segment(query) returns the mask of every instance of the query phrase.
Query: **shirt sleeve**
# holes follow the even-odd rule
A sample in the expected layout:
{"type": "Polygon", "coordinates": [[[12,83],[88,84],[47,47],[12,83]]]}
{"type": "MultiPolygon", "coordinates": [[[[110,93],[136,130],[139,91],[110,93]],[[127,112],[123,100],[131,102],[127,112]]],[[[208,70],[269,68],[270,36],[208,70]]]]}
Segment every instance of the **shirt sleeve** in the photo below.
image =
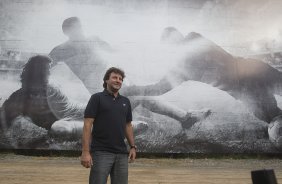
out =
{"type": "Polygon", "coordinates": [[[94,94],[95,95],[92,95],[86,107],[84,114],[84,118],[95,118],[97,114],[98,110],[99,102],[99,96],[94,94]]]}
{"type": "Polygon", "coordinates": [[[128,123],[132,121],[132,113],[131,104],[128,98],[128,104],[129,106],[126,118],[126,122],[128,123]]]}
{"type": "Polygon", "coordinates": [[[59,119],[66,118],[70,118],[73,120],[82,120],[85,107],[86,106],[81,105],[77,105],[73,103],[70,102],[70,101],[65,94],[62,93],[60,89],[50,86],[48,86],[47,95],[47,101],[50,108],[53,114],[59,119]]]}

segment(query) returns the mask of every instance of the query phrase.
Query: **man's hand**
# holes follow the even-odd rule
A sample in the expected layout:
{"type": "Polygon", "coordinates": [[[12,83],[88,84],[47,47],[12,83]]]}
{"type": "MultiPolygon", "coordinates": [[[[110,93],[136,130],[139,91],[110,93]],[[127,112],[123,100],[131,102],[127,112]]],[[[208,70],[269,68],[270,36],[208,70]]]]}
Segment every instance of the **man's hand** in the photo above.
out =
{"type": "Polygon", "coordinates": [[[83,151],[81,157],[80,156],[81,164],[81,165],[85,167],[86,168],[90,168],[93,164],[92,158],[90,152],[88,151],[83,151]]]}
{"type": "Polygon", "coordinates": [[[136,149],[135,148],[131,148],[129,154],[129,158],[128,156],[129,159],[130,164],[131,163],[135,161],[136,155],[136,149]]]}

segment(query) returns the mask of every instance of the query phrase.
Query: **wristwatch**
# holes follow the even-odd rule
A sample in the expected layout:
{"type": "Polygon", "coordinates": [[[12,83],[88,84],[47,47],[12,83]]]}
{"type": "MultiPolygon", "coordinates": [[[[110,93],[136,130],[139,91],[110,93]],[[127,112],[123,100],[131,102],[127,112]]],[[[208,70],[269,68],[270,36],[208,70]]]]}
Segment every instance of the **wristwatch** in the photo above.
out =
{"type": "Polygon", "coordinates": [[[136,145],[132,145],[131,144],[130,149],[134,149],[137,150],[137,146],[136,145]]]}

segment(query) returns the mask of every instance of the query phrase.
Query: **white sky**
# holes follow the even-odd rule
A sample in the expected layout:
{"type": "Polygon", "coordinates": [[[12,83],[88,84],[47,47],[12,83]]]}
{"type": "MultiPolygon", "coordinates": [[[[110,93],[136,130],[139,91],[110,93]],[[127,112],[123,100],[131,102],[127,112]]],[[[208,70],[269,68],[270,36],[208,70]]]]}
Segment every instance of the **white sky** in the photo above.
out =
{"type": "Polygon", "coordinates": [[[174,26],[185,35],[191,31],[198,32],[222,47],[233,55],[242,56],[265,52],[267,47],[277,50],[282,50],[281,12],[282,4],[279,0],[238,0],[234,1],[230,0],[216,0],[206,1],[188,0],[178,4],[173,2],[181,2],[168,0],[158,1],[150,1],[159,3],[150,4],[149,1],[136,0],[134,1],[121,0],[116,3],[114,1],[99,1],[107,3],[86,3],[88,0],[80,1],[67,1],[59,0],[55,1],[45,0],[3,0],[0,4],[0,10],[2,13],[0,30],[2,34],[0,35],[1,41],[9,39],[18,41],[9,43],[12,47],[17,47],[30,52],[49,53],[52,48],[66,40],[61,30],[61,25],[64,19],[72,16],[76,16],[80,17],[84,28],[85,34],[89,36],[96,35],[108,42],[115,48],[123,49],[117,60],[112,62],[123,67],[130,67],[134,69],[130,75],[137,75],[135,71],[150,73],[147,78],[153,81],[158,80],[158,76],[166,71],[170,65],[170,55],[157,50],[161,34],[163,29],[168,26],[174,26]],[[160,68],[160,72],[155,74],[149,70],[161,65],[166,67],[160,68]]]}
{"type": "MultiPolygon", "coordinates": [[[[110,1],[101,5],[98,4],[80,3],[84,1],[71,1],[76,3],[70,3],[67,1],[49,1],[45,0],[33,1],[14,0],[12,1],[4,1],[1,7],[3,11],[9,11],[9,15],[13,16],[21,20],[16,25],[21,28],[16,35],[11,35],[25,41],[31,50],[38,52],[49,52],[53,47],[66,39],[61,31],[61,24],[64,19],[71,16],[77,16],[82,19],[86,35],[98,35],[110,43],[119,45],[123,43],[128,44],[158,42],[163,28],[167,26],[173,26],[177,28],[184,34],[193,31],[198,32],[223,47],[230,52],[237,55],[241,55],[248,54],[249,51],[244,44],[256,41],[265,40],[275,40],[275,46],[280,48],[281,36],[281,21],[282,16],[281,12],[282,4],[279,0],[251,0],[247,1],[239,0],[235,1],[227,0],[221,0],[207,1],[199,6],[193,6],[192,1],[182,1],[188,3],[172,3],[173,1],[164,0],[157,3],[143,5],[142,8],[138,8],[138,2],[142,2],[141,0],[134,4],[126,1],[118,1],[121,3],[114,3],[110,1]]],[[[5,29],[5,17],[1,21],[2,29],[5,29]]],[[[252,49],[259,49],[260,46],[254,45],[252,49]]]]}

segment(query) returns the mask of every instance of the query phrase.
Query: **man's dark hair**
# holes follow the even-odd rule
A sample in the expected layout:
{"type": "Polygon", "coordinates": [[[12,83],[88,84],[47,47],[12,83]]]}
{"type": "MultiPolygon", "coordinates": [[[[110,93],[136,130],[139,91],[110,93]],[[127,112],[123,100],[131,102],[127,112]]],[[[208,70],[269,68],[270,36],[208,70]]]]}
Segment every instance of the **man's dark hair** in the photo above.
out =
{"type": "Polygon", "coordinates": [[[106,79],[107,81],[110,77],[111,73],[113,73],[120,74],[122,77],[123,80],[125,78],[125,74],[123,70],[120,69],[115,67],[112,67],[108,69],[105,74],[103,80],[104,81],[103,86],[106,90],[107,86],[106,79]]]}
{"type": "Polygon", "coordinates": [[[62,29],[64,33],[64,34],[68,35],[69,31],[73,28],[74,28],[75,25],[79,23],[80,25],[80,19],[77,17],[72,17],[68,18],[64,20],[62,25],[62,29]]]}
{"type": "Polygon", "coordinates": [[[21,76],[22,87],[24,88],[28,88],[34,85],[39,85],[46,86],[48,83],[48,78],[50,74],[50,65],[52,62],[51,58],[50,58],[47,56],[42,55],[38,55],[30,58],[26,64],[24,66],[21,76]]]}

